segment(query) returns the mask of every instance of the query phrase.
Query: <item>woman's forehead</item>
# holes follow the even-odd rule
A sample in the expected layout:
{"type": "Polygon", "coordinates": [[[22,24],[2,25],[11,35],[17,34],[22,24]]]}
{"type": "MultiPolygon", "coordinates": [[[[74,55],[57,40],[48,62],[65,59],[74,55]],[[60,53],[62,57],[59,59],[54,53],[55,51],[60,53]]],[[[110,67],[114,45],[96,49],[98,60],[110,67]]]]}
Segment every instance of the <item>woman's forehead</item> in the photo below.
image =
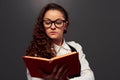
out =
{"type": "Polygon", "coordinates": [[[44,18],[45,19],[46,18],[55,20],[58,19],[64,19],[64,15],[61,11],[57,10],[49,10],[45,13],[44,18]]]}

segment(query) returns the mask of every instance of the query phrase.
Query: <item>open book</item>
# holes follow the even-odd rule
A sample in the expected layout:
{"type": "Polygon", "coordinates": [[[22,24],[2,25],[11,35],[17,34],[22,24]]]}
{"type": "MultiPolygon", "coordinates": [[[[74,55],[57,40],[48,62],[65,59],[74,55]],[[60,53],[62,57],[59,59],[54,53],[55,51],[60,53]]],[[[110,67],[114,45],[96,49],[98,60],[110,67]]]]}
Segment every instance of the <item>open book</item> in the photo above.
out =
{"type": "Polygon", "coordinates": [[[43,78],[42,73],[41,74],[40,70],[45,72],[46,73],[50,74],[53,70],[55,67],[56,66],[63,66],[68,67],[66,68],[70,70],[69,71],[67,75],[65,76],[72,77],[73,77],[77,75],[77,76],[80,75],[80,68],[81,68],[79,60],[79,56],[77,55],[80,55],[76,52],[72,52],[59,56],[49,59],[38,57],[24,56],[22,57],[25,63],[25,64],[29,71],[31,76],[34,77],[36,77],[43,78]]]}

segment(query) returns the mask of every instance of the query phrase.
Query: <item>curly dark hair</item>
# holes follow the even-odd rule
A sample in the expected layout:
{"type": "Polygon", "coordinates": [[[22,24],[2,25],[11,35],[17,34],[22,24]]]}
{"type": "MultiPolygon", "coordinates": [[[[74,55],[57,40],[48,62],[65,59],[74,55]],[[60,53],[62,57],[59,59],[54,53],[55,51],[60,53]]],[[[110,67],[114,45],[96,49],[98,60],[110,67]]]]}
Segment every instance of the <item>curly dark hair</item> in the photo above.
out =
{"type": "MultiPolygon", "coordinates": [[[[35,27],[33,31],[33,36],[31,37],[33,37],[32,41],[31,41],[29,46],[28,47],[26,51],[26,55],[29,56],[34,56],[47,58],[51,58],[56,56],[56,53],[54,48],[52,39],[49,38],[46,33],[43,25],[43,20],[45,13],[49,10],[58,10],[63,13],[65,20],[68,21],[69,19],[68,20],[68,15],[65,9],[59,5],[54,3],[50,3],[48,4],[44,7],[43,8],[40,13],[38,17],[37,24],[36,22],[35,27]]],[[[66,33],[66,31],[63,32],[66,33]]]]}

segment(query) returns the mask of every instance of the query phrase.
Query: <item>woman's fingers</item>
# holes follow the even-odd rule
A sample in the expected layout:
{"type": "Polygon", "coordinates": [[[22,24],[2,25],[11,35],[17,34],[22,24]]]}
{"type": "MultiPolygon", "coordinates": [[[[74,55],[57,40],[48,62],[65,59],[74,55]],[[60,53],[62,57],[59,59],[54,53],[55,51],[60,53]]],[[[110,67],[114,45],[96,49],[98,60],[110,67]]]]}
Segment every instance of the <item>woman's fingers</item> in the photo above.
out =
{"type": "Polygon", "coordinates": [[[53,70],[52,74],[56,74],[58,72],[59,66],[60,65],[56,65],[53,70]]]}
{"type": "Polygon", "coordinates": [[[44,79],[47,75],[48,76],[48,74],[46,74],[43,70],[39,70],[39,71],[42,75],[44,79]]]}
{"type": "Polygon", "coordinates": [[[63,77],[66,77],[68,72],[68,68],[64,65],[60,67],[59,68],[57,72],[56,77],[57,78],[59,78],[59,80],[63,79],[63,77]]]}
{"type": "Polygon", "coordinates": [[[67,74],[69,70],[68,67],[64,66],[66,65],[62,66],[56,65],[53,70],[52,73],[48,74],[41,70],[38,71],[42,74],[42,75],[45,80],[69,80],[67,78],[67,74]]]}

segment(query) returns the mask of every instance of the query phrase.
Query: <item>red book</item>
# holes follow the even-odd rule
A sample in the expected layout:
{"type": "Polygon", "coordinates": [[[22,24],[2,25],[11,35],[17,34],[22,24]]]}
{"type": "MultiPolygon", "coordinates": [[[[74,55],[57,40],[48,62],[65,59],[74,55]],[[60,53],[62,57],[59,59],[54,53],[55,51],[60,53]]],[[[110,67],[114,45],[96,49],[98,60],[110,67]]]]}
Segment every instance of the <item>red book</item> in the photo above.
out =
{"type": "Polygon", "coordinates": [[[24,56],[22,57],[25,63],[25,64],[29,71],[31,76],[34,77],[43,78],[42,73],[41,74],[40,70],[46,73],[50,74],[53,70],[54,67],[57,66],[65,66],[69,71],[67,75],[65,76],[72,77],[78,75],[80,75],[80,68],[81,68],[79,60],[79,55],[78,57],[79,53],[75,52],[70,52],[72,53],[69,53],[59,56],[49,59],[45,58],[38,57],[24,56]]]}

